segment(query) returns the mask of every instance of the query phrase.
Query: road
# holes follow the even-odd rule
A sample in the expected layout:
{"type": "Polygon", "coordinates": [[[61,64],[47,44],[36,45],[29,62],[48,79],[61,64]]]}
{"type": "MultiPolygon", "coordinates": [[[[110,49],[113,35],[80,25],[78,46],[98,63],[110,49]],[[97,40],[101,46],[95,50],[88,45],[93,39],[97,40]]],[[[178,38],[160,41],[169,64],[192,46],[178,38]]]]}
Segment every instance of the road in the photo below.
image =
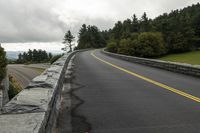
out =
{"type": "MultiPolygon", "coordinates": [[[[74,62],[75,65],[73,78],[71,80],[72,91],[71,94],[71,103],[72,107],[71,118],[71,126],[73,133],[199,133],[200,131],[200,79],[193,77],[167,71],[124,61],[107,56],[97,51],[92,54],[90,51],[80,53],[75,57],[74,62]]],[[[60,128],[64,129],[67,126],[63,120],[60,128]]],[[[63,133],[67,131],[62,130],[63,133]]]]}
{"type": "Polygon", "coordinates": [[[40,72],[32,68],[29,68],[23,65],[8,65],[8,73],[15,77],[16,80],[18,81],[22,88],[24,88],[29,84],[32,79],[41,74],[40,73],[40,72]]]}

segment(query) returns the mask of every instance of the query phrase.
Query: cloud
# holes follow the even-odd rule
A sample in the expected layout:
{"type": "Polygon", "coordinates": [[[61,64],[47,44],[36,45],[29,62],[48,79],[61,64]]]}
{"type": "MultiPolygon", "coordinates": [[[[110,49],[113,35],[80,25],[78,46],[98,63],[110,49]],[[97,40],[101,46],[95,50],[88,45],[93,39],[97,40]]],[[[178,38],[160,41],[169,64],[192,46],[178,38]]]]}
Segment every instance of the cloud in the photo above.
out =
{"type": "Polygon", "coordinates": [[[0,42],[54,42],[56,41],[61,42],[64,34],[66,30],[71,30],[76,36],[80,26],[84,23],[93,25],[97,25],[101,29],[107,29],[112,27],[117,20],[122,20],[131,17],[133,13],[137,14],[139,18],[143,12],[147,12],[149,17],[153,18],[165,12],[169,12],[174,9],[182,8],[193,3],[197,3],[199,0],[167,0],[154,0],[153,2],[149,0],[84,0],[25,0],[0,0],[0,42]]]}

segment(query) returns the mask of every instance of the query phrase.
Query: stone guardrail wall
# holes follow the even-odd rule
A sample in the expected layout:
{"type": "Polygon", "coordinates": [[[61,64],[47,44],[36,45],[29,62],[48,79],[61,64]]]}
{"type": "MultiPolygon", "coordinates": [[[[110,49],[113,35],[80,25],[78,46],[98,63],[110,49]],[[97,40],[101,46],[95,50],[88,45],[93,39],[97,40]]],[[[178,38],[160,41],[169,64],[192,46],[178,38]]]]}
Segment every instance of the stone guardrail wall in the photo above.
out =
{"type": "Polygon", "coordinates": [[[65,72],[67,68],[69,62],[72,56],[79,51],[76,51],[71,53],[66,54],[54,63],[39,76],[33,79],[31,83],[21,92],[16,96],[1,109],[0,116],[0,132],[3,133],[50,133],[54,132],[55,127],[57,118],[59,112],[63,83],[65,72]]]}
{"type": "Polygon", "coordinates": [[[131,62],[132,62],[153,67],[159,68],[174,72],[185,74],[193,76],[200,77],[200,66],[188,65],[190,64],[177,63],[165,61],[158,60],[152,59],[142,58],[130,56],[123,55],[112,53],[105,51],[105,49],[104,49],[102,50],[101,51],[101,52],[112,57],[118,58],[124,60],[131,62]]]}

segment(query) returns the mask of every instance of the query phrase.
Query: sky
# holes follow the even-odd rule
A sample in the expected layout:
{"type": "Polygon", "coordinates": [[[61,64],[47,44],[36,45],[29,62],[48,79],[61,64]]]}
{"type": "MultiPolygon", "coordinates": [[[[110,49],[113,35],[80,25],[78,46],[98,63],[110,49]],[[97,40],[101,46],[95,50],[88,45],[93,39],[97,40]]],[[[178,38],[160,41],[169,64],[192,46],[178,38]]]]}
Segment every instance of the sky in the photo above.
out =
{"type": "Polygon", "coordinates": [[[22,45],[26,44],[26,46],[32,47],[36,47],[40,48],[42,46],[35,42],[47,42],[48,44],[52,44],[49,42],[59,42],[55,45],[60,45],[65,32],[70,29],[76,37],[80,27],[83,23],[98,26],[102,30],[108,29],[113,27],[115,22],[119,20],[123,20],[131,17],[135,13],[139,18],[145,11],[151,19],[165,12],[169,12],[174,9],[179,9],[200,2],[200,0],[0,0],[0,42],[7,48],[14,49],[14,44],[18,43],[22,45]],[[13,45],[7,44],[9,43],[13,44],[13,45]]]}

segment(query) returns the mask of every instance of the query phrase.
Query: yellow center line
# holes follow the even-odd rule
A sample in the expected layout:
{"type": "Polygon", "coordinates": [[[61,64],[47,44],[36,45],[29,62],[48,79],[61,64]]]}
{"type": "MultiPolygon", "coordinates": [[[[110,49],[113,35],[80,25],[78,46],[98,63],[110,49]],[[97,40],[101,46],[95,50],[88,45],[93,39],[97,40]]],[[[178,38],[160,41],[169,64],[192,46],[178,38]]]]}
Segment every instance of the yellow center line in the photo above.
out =
{"type": "Polygon", "coordinates": [[[95,55],[94,53],[96,50],[92,52],[91,51],[91,55],[95,58],[102,62],[115,68],[120,70],[133,76],[137,77],[146,81],[160,87],[175,93],[187,98],[200,103],[200,98],[187,93],[174,88],[158,82],[156,81],[141,75],[134,72],[130,71],[126,69],[111,63],[100,58],[95,55]]]}

